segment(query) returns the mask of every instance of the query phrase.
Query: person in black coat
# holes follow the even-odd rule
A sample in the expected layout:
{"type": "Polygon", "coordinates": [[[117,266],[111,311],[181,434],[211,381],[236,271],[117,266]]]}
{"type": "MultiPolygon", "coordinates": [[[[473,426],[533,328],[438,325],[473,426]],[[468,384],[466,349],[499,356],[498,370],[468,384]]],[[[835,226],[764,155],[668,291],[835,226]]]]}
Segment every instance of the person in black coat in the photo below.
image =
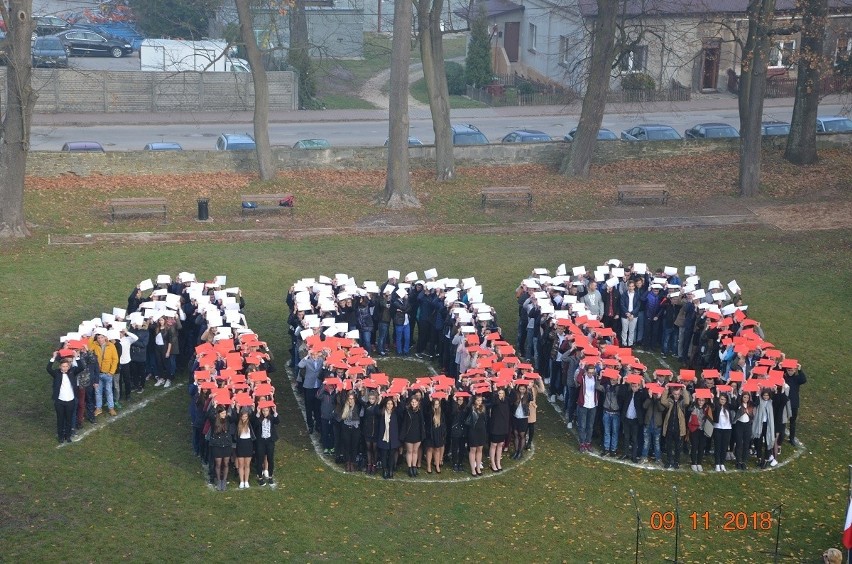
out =
{"type": "Polygon", "coordinates": [[[278,438],[278,432],[279,418],[276,407],[273,403],[271,406],[258,407],[252,417],[252,423],[256,440],[255,452],[256,474],[259,485],[274,485],[274,470],[275,462],[274,458],[275,444],[278,438]]]}
{"type": "Polygon", "coordinates": [[[407,404],[402,404],[399,409],[400,413],[400,423],[399,436],[405,447],[406,462],[408,467],[408,473],[410,477],[417,477],[418,455],[421,443],[425,435],[426,430],[425,425],[424,414],[420,404],[420,399],[418,395],[413,395],[408,400],[407,404]]]}
{"type": "Polygon", "coordinates": [[[502,457],[503,445],[507,440],[510,428],[510,411],[508,398],[505,390],[501,388],[492,393],[492,402],[489,409],[488,429],[490,445],[489,453],[492,471],[497,472],[502,471],[501,461],[502,457]]]}
{"type": "MultiPolygon", "coordinates": [[[[789,392],[788,394],[791,413],[788,424],[789,428],[789,441],[791,445],[798,446],[796,436],[796,425],[800,403],[800,386],[804,385],[807,381],[807,377],[801,368],[801,364],[797,364],[797,367],[784,368],[784,377],[785,381],[789,386],[789,392]]],[[[783,432],[778,439],[783,442],[783,432]]]]}
{"type": "Polygon", "coordinates": [[[374,474],[378,460],[377,443],[378,425],[381,414],[381,409],[378,403],[378,395],[375,389],[367,391],[367,400],[363,407],[363,414],[361,424],[361,429],[365,444],[367,457],[367,474],[374,474]]]}
{"type": "Polygon", "coordinates": [[[634,382],[622,384],[619,390],[619,400],[620,412],[625,441],[624,452],[621,458],[625,459],[629,457],[634,463],[638,462],[642,444],[640,436],[645,418],[644,402],[648,396],[638,379],[634,379],[634,382]]]}
{"type": "Polygon", "coordinates": [[[466,445],[466,437],[467,431],[465,425],[465,417],[467,409],[467,401],[465,396],[460,396],[456,393],[449,405],[448,414],[448,420],[450,440],[450,456],[454,471],[461,471],[462,458],[466,445]]]}
{"type": "Polygon", "coordinates": [[[484,445],[487,441],[488,425],[488,411],[485,406],[483,396],[478,394],[473,399],[464,419],[467,430],[467,439],[469,450],[469,461],[471,469],[471,474],[475,476],[481,476],[482,454],[484,445]]]}
{"type": "Polygon", "coordinates": [[[399,436],[398,415],[396,408],[396,401],[391,397],[386,397],[380,405],[379,409],[377,425],[376,442],[382,458],[383,474],[383,479],[393,478],[397,460],[397,452],[400,446],[399,436]]]}
{"type": "Polygon", "coordinates": [[[447,426],[442,400],[433,397],[430,402],[426,404],[426,417],[424,442],[426,449],[426,463],[427,473],[431,474],[433,462],[437,473],[441,473],[441,466],[443,462],[444,452],[446,442],[447,426]]]}
{"type": "MultiPolygon", "coordinates": [[[[78,375],[85,367],[84,361],[78,360],[72,367],[72,357],[62,357],[57,368],[53,368],[53,363],[59,357],[59,352],[55,352],[45,367],[52,378],[52,398],[57,418],[57,437],[60,444],[64,442],[71,443],[71,432],[74,419],[74,403],[78,386],[78,375]]],[[[73,358],[78,358],[76,352],[73,358]]]]}

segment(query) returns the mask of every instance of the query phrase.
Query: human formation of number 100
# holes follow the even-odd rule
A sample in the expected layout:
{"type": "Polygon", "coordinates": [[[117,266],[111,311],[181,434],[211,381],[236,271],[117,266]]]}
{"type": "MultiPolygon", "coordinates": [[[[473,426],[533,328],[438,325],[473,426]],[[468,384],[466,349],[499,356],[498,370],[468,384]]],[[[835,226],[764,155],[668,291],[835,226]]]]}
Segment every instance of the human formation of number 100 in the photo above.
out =
{"type": "MultiPolygon", "coordinates": [[[[757,512],[736,512],[730,511],[723,514],[723,523],[721,527],[723,531],[764,530],[770,530],[773,525],[773,516],[771,511],[757,512]]],[[[662,530],[673,530],[676,525],[676,516],[674,511],[663,512],[655,511],[650,514],[650,528],[655,531],[662,530]]],[[[711,512],[693,512],[689,514],[687,526],[691,526],[692,530],[711,530],[711,512]]]]}

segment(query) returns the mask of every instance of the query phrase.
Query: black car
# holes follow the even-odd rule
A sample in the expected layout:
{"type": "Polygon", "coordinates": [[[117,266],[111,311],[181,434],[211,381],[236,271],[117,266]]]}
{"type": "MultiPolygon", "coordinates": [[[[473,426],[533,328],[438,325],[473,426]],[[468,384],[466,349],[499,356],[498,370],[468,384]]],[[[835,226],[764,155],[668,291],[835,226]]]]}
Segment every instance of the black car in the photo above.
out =
{"type": "Polygon", "coordinates": [[[132,53],[133,49],[131,44],[123,40],[108,38],[100,34],[91,31],[79,29],[71,29],[56,35],[62,42],[69,56],[73,55],[84,56],[92,55],[107,56],[118,58],[132,53]]]}
{"type": "Polygon", "coordinates": [[[739,138],[739,132],[731,125],[723,123],[703,123],[696,125],[685,131],[685,138],[690,139],[728,138],[739,138]]]}
{"type": "Polygon", "coordinates": [[[790,132],[790,124],[782,121],[766,121],[761,123],[762,136],[787,136],[790,132]]]}
{"type": "Polygon", "coordinates": [[[64,31],[70,29],[70,24],[66,21],[58,17],[45,15],[35,16],[33,18],[35,24],[33,34],[40,37],[43,36],[53,35],[64,31]]]}
{"type": "Polygon", "coordinates": [[[546,142],[553,141],[551,137],[542,131],[525,129],[521,129],[510,132],[502,140],[503,143],[527,143],[546,142]]]}
{"type": "MultiPolygon", "coordinates": [[[[606,128],[599,128],[597,135],[597,140],[602,141],[618,140],[618,136],[613,132],[606,128]]],[[[568,134],[564,136],[564,141],[572,141],[577,131],[577,128],[573,128],[568,134]]]]}

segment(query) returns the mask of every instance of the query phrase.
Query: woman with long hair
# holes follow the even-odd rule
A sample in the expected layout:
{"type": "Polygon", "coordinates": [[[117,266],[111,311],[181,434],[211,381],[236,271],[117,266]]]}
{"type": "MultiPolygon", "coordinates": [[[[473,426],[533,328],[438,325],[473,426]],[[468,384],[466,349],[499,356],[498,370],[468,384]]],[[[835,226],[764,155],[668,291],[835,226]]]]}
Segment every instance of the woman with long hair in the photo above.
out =
{"type": "Polygon", "coordinates": [[[527,385],[521,384],[514,389],[510,397],[510,405],[512,414],[511,425],[511,435],[514,446],[513,459],[519,459],[522,457],[529,425],[530,407],[532,400],[532,395],[527,385]]]}
{"type": "Polygon", "coordinates": [[[490,408],[488,424],[489,441],[490,443],[489,454],[491,465],[492,472],[498,472],[502,471],[501,459],[502,459],[503,444],[508,438],[510,426],[510,411],[508,399],[505,390],[501,388],[492,394],[492,402],[490,408]]]}
{"type": "Polygon", "coordinates": [[[468,408],[466,399],[468,395],[466,392],[455,392],[453,400],[449,405],[450,445],[450,457],[454,471],[461,471],[462,467],[462,458],[465,448],[466,431],[465,420],[466,412],[468,408]]]}
{"type": "Polygon", "coordinates": [[[367,394],[367,402],[363,409],[363,414],[361,426],[362,434],[364,439],[367,458],[367,474],[375,474],[378,457],[377,444],[378,420],[381,415],[381,411],[378,402],[378,395],[376,390],[370,390],[367,394]]]}
{"type": "Polygon", "coordinates": [[[467,439],[469,450],[469,462],[472,476],[481,476],[482,457],[483,447],[487,440],[488,426],[488,413],[485,407],[484,400],[482,395],[478,395],[474,397],[465,419],[465,424],[467,428],[467,439]]]}
{"type": "Polygon", "coordinates": [[[383,477],[385,479],[393,478],[395,470],[397,458],[397,451],[400,445],[399,436],[398,417],[396,409],[396,401],[391,397],[386,397],[380,405],[377,424],[376,444],[381,454],[382,461],[383,477]]]}
{"type": "Polygon", "coordinates": [[[360,437],[360,433],[359,429],[361,420],[361,403],[355,390],[349,390],[346,395],[340,412],[341,428],[341,445],[345,466],[345,472],[354,472],[356,469],[356,458],[360,437]]]}
{"type": "Polygon", "coordinates": [[[274,485],[274,467],[275,463],[274,448],[278,437],[277,428],[280,420],[274,403],[271,407],[261,403],[264,407],[258,408],[253,420],[254,431],[256,438],[256,473],[259,485],[274,485]]]}
{"type": "Polygon", "coordinates": [[[752,436],[755,441],[755,447],[759,466],[762,470],[767,467],[769,463],[769,457],[772,453],[775,442],[775,422],[773,403],[773,393],[770,388],[764,387],[760,393],[760,402],[756,409],[755,415],[752,425],[752,436]]]}
{"type": "Polygon", "coordinates": [[[229,408],[225,405],[219,405],[214,396],[208,415],[211,424],[207,436],[210,454],[214,468],[216,489],[225,492],[230,458],[232,453],[233,429],[229,415],[229,408]]]}
{"type": "Polygon", "coordinates": [[[420,399],[416,396],[411,396],[408,401],[408,405],[402,406],[400,417],[400,439],[403,443],[405,448],[405,453],[409,477],[417,477],[418,455],[421,443],[425,435],[425,422],[420,404],[420,399]]]}
{"type": "Polygon", "coordinates": [[[245,489],[250,487],[249,480],[251,471],[250,469],[251,461],[254,451],[255,434],[252,428],[250,417],[251,413],[251,409],[247,407],[243,407],[237,416],[235,437],[236,441],[236,447],[235,452],[237,469],[240,481],[239,489],[245,489]]]}
{"type": "Polygon", "coordinates": [[[736,413],[728,401],[728,396],[724,393],[719,393],[717,389],[718,395],[714,406],[713,413],[715,448],[715,469],[718,473],[726,471],[725,464],[727,450],[729,445],[736,413]]]}
{"type": "Polygon", "coordinates": [[[700,397],[694,396],[694,402],[690,409],[688,417],[688,428],[690,443],[691,469],[696,472],[703,472],[702,459],[704,452],[707,439],[704,430],[705,422],[709,421],[712,425],[713,417],[713,412],[711,407],[705,397],[700,397]]]}
{"type": "Polygon", "coordinates": [[[736,409],[733,432],[735,442],[734,451],[736,463],[737,470],[746,470],[752,436],[752,426],[755,415],[755,406],[751,399],[751,393],[746,391],[742,393],[741,397],[736,409]]]}
{"type": "Polygon", "coordinates": [[[430,404],[431,408],[427,417],[425,440],[424,441],[426,448],[426,471],[431,475],[433,462],[435,467],[435,471],[440,474],[443,460],[446,441],[447,427],[443,411],[443,404],[442,400],[433,398],[430,404]]]}

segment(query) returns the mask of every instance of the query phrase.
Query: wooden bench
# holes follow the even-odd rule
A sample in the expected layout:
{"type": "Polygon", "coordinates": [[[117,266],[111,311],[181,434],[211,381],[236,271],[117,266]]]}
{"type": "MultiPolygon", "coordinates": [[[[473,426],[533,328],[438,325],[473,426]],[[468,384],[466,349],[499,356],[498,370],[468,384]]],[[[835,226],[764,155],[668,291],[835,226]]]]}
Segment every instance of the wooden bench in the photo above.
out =
{"type": "Polygon", "coordinates": [[[116,217],[147,216],[162,216],[163,222],[166,223],[167,213],[167,202],[165,198],[123,198],[121,199],[112,199],[108,201],[111,220],[114,224],[116,217]]]}
{"type": "Polygon", "coordinates": [[[241,195],[241,207],[242,213],[260,211],[285,210],[289,210],[292,216],[294,212],[294,206],[293,194],[287,193],[279,194],[241,195]],[[287,206],[281,205],[281,201],[292,201],[292,205],[287,206]]]}
{"type": "Polygon", "coordinates": [[[659,184],[643,184],[639,185],[620,185],[616,188],[618,192],[617,203],[620,204],[638,202],[657,202],[666,205],[669,197],[669,193],[666,189],[665,185],[659,184]]]}
{"type": "Polygon", "coordinates": [[[526,202],[529,207],[532,203],[532,192],[530,187],[518,186],[520,187],[486,187],[481,190],[481,202],[483,206],[488,202],[496,203],[497,202],[526,202]]]}

